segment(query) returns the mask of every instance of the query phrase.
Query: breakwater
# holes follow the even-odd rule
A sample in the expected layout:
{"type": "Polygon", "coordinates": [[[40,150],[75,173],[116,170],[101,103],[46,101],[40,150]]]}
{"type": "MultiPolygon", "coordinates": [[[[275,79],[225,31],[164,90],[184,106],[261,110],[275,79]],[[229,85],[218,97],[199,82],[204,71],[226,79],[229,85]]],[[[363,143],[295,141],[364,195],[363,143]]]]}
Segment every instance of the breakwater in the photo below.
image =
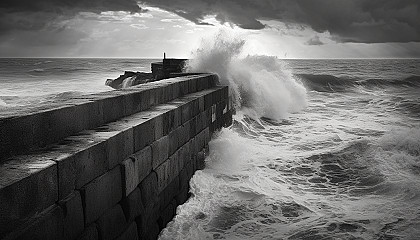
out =
{"type": "Polygon", "coordinates": [[[13,110],[1,113],[0,124],[0,239],[156,239],[159,233],[174,216],[176,206],[188,200],[189,180],[196,170],[203,167],[207,145],[213,132],[219,128],[231,124],[232,118],[227,86],[217,86],[217,76],[210,74],[201,74],[161,80],[124,89],[72,98],[65,101],[23,110],[13,110]]]}

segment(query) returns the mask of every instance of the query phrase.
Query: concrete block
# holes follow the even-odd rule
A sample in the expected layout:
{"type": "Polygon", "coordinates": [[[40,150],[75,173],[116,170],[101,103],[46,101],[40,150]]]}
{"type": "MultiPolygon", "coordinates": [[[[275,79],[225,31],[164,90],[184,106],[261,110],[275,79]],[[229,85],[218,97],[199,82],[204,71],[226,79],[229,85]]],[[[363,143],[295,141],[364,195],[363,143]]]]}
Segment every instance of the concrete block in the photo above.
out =
{"type": "Polygon", "coordinates": [[[210,93],[204,96],[204,108],[206,109],[210,108],[213,104],[213,98],[212,93],[210,93]]]}
{"type": "Polygon", "coordinates": [[[93,135],[86,134],[86,135],[68,137],[62,144],[57,151],[60,155],[54,159],[58,165],[59,189],[59,195],[60,199],[64,198],[73,192],[74,189],[79,189],[86,184],[107,171],[108,167],[107,152],[107,144],[104,137],[100,137],[93,135]]]}
{"type": "Polygon", "coordinates": [[[166,129],[166,133],[168,128],[168,113],[166,112],[164,113],[163,113],[154,118],[154,126],[155,124],[154,131],[155,129],[154,135],[154,139],[159,139],[166,135],[165,132],[166,129]]]}
{"type": "Polygon", "coordinates": [[[217,118],[216,112],[216,108],[217,110],[216,104],[215,104],[211,106],[211,122],[214,123],[212,122],[216,121],[216,116],[217,118]]]}
{"type": "Polygon", "coordinates": [[[180,108],[175,108],[169,112],[169,116],[168,123],[169,123],[168,128],[168,133],[172,131],[181,125],[182,119],[182,112],[180,108]]]}
{"type": "Polygon", "coordinates": [[[192,135],[193,138],[196,134],[197,132],[197,117],[192,118],[189,122],[189,139],[192,135]]]}
{"type": "MultiPolygon", "coordinates": [[[[191,158],[189,162],[187,163],[186,163],[185,167],[187,175],[187,178],[190,179],[191,179],[194,174],[196,169],[197,169],[196,166],[196,156],[192,158],[191,158]]],[[[182,178],[184,177],[180,175],[180,182],[181,180],[184,181],[185,179],[186,178],[182,178]]]]}
{"type": "Polygon", "coordinates": [[[158,193],[158,180],[156,172],[152,171],[140,184],[139,188],[140,188],[142,194],[141,195],[143,206],[148,207],[151,203],[155,203],[157,201],[158,193]]]}
{"type": "Polygon", "coordinates": [[[205,103],[204,96],[200,96],[198,100],[199,113],[203,112],[205,109],[205,103]]]}
{"type": "Polygon", "coordinates": [[[134,141],[133,130],[134,129],[130,128],[128,129],[120,132],[114,136],[110,138],[107,142],[107,153],[108,165],[109,169],[111,169],[121,162],[134,152],[134,141]]]}
{"type": "Polygon", "coordinates": [[[47,240],[66,239],[63,234],[63,212],[61,208],[57,205],[53,205],[41,213],[40,213],[35,217],[31,219],[23,225],[19,229],[5,237],[4,240],[15,239],[47,240]]]}
{"type": "Polygon", "coordinates": [[[173,88],[172,84],[169,84],[163,87],[164,95],[164,101],[165,103],[172,100],[173,98],[173,88]]]}
{"type": "Polygon", "coordinates": [[[153,96],[154,93],[159,91],[159,89],[155,89],[145,86],[144,86],[139,97],[140,103],[140,111],[143,111],[148,109],[157,104],[156,100],[156,96],[153,96]]]}
{"type": "Polygon", "coordinates": [[[75,239],[81,234],[84,229],[84,219],[82,201],[80,193],[76,191],[65,199],[60,201],[59,204],[63,210],[64,217],[63,221],[64,231],[64,237],[67,239],[75,239]]]}
{"type": "Polygon", "coordinates": [[[117,237],[116,240],[137,240],[139,239],[138,234],[137,224],[134,222],[132,222],[127,229],[123,232],[121,236],[117,237]]]}
{"type": "Polygon", "coordinates": [[[119,165],[117,167],[97,178],[91,182],[81,189],[81,192],[84,200],[85,218],[85,223],[87,224],[91,223],[97,219],[107,210],[113,206],[121,200],[122,196],[122,187],[121,170],[119,165]]]}
{"type": "Polygon", "coordinates": [[[184,168],[180,171],[179,176],[178,175],[179,179],[180,189],[189,188],[189,182],[191,178],[192,174],[190,175],[189,176],[188,169],[189,165],[191,165],[191,163],[189,162],[187,163],[186,163],[184,168]]]}
{"type": "Polygon", "coordinates": [[[57,165],[55,162],[36,155],[29,155],[25,156],[15,157],[7,162],[0,164],[0,236],[15,229],[19,225],[23,219],[26,219],[38,212],[41,212],[48,207],[54,204],[58,199],[58,188],[57,165]]]}
{"type": "Polygon", "coordinates": [[[180,87],[180,96],[185,95],[189,93],[189,86],[188,81],[181,81],[180,83],[179,81],[180,87]]]}
{"type": "Polygon", "coordinates": [[[164,229],[168,223],[172,220],[175,215],[176,209],[176,200],[174,203],[170,203],[165,209],[164,208],[158,220],[159,227],[160,229],[164,229]]]}
{"type": "Polygon", "coordinates": [[[179,141],[178,148],[183,145],[187,142],[189,141],[190,137],[190,129],[191,121],[189,121],[183,124],[183,125],[178,128],[180,128],[179,133],[179,141]]]}
{"type": "Polygon", "coordinates": [[[210,127],[207,127],[198,134],[197,133],[196,140],[196,150],[197,154],[199,152],[205,147],[207,139],[211,138],[210,137],[210,127]]]}
{"type": "Polygon", "coordinates": [[[210,130],[209,128],[205,128],[203,131],[204,137],[204,146],[208,145],[208,143],[209,143],[211,139],[211,135],[210,130]]]}
{"type": "Polygon", "coordinates": [[[139,235],[140,239],[145,240],[157,240],[160,232],[159,226],[157,222],[151,222],[148,226],[147,228],[139,228],[139,235]]]}
{"type": "Polygon", "coordinates": [[[163,88],[160,87],[156,88],[158,90],[154,92],[155,94],[156,102],[157,104],[161,104],[165,102],[164,93],[164,92],[163,88]]]}
{"type": "Polygon", "coordinates": [[[178,154],[173,154],[168,160],[163,163],[155,170],[157,174],[158,184],[158,192],[160,193],[164,189],[178,176],[180,169],[179,170],[178,159],[178,154]]]}
{"type": "Polygon", "coordinates": [[[188,81],[189,87],[188,85],[189,91],[189,93],[192,93],[197,92],[197,78],[193,78],[195,79],[190,79],[192,80],[188,81]]]}
{"type": "Polygon", "coordinates": [[[159,208],[161,212],[166,208],[179,192],[179,178],[177,177],[173,179],[173,180],[159,195],[159,208]]]}
{"type": "Polygon", "coordinates": [[[120,205],[116,205],[99,218],[96,223],[97,223],[97,228],[99,233],[100,239],[105,240],[110,240],[114,239],[122,234],[125,229],[127,225],[126,219],[122,209],[120,205]]]}
{"type": "Polygon", "coordinates": [[[206,118],[203,120],[205,120],[205,124],[204,124],[206,127],[210,125],[212,121],[211,122],[212,118],[212,113],[211,106],[210,108],[206,109],[206,118]]]}
{"type": "Polygon", "coordinates": [[[180,136],[181,128],[177,128],[168,134],[169,142],[169,155],[172,155],[178,148],[179,142],[180,142],[179,138],[180,136]]]}
{"type": "Polygon", "coordinates": [[[169,149],[169,137],[167,136],[165,136],[160,139],[159,139],[152,143],[151,147],[152,149],[152,161],[153,169],[155,169],[160,165],[167,159],[168,159],[169,149]]]}
{"type": "MultiPolygon", "coordinates": [[[[188,159],[190,159],[187,161],[191,161],[189,160],[192,159],[195,156],[197,147],[196,146],[196,137],[192,138],[191,138],[189,142],[189,154],[188,159]]],[[[187,163],[186,161],[184,165],[187,163]]]]}
{"type": "Polygon", "coordinates": [[[223,100],[225,100],[229,99],[229,87],[227,86],[223,86],[222,91],[221,89],[221,94],[220,98],[223,100]]]}
{"type": "Polygon", "coordinates": [[[177,205],[181,205],[185,203],[188,199],[190,196],[189,190],[189,186],[186,186],[182,187],[180,191],[175,197],[175,198],[177,205]]]}
{"type": "Polygon", "coordinates": [[[208,88],[208,79],[206,78],[200,78],[198,79],[197,80],[197,91],[201,91],[208,88]]]}
{"type": "Polygon", "coordinates": [[[141,89],[119,89],[121,90],[116,90],[123,96],[123,100],[122,105],[123,103],[125,112],[124,111],[124,116],[128,116],[141,110],[141,97],[142,93],[141,89]]]}
{"type": "MultiPolygon", "coordinates": [[[[39,117],[40,113],[36,115],[29,115],[17,116],[12,118],[2,119],[0,122],[0,162],[8,157],[24,151],[29,148],[33,145],[34,137],[34,126],[41,121],[39,117]]],[[[40,141],[46,141],[45,137],[40,136],[38,139],[43,139],[40,141]]]]}
{"type": "Polygon", "coordinates": [[[159,89],[153,89],[155,88],[147,90],[148,92],[149,90],[149,99],[148,101],[151,107],[158,104],[159,101],[157,91],[158,93],[159,89]]]}
{"type": "Polygon", "coordinates": [[[201,170],[205,168],[205,159],[206,155],[204,151],[200,151],[197,155],[196,162],[197,169],[201,170]]]}
{"type": "Polygon", "coordinates": [[[145,212],[141,197],[141,192],[139,188],[136,188],[135,190],[131,192],[132,193],[126,197],[128,198],[124,198],[121,204],[127,220],[127,222],[131,222],[132,221],[143,213],[145,212]]]}
{"type": "Polygon", "coordinates": [[[150,145],[142,150],[134,154],[129,158],[123,161],[121,165],[122,169],[123,181],[124,185],[123,192],[124,196],[128,196],[152,170],[152,151],[150,145]]]}
{"type": "Polygon", "coordinates": [[[183,169],[186,162],[188,162],[190,159],[190,141],[189,141],[186,143],[177,151],[178,155],[178,167],[179,169],[183,169]]]}
{"type": "Polygon", "coordinates": [[[175,99],[179,97],[180,95],[180,84],[178,82],[174,82],[172,85],[172,99],[175,99]]]}
{"type": "Polygon", "coordinates": [[[222,90],[223,87],[219,86],[217,90],[212,93],[213,104],[217,104],[218,103],[222,100],[221,96],[222,90]]]}
{"type": "Polygon", "coordinates": [[[191,106],[190,119],[196,116],[201,112],[200,109],[200,103],[199,98],[195,98],[191,103],[191,106]]]}
{"type": "Polygon", "coordinates": [[[99,236],[96,224],[91,224],[90,226],[85,229],[79,237],[78,240],[98,240],[99,238],[99,236]]]}
{"type": "MultiPolygon", "coordinates": [[[[125,96],[123,95],[118,95],[114,94],[113,97],[111,94],[109,97],[102,100],[99,102],[102,104],[103,118],[103,122],[106,123],[111,122],[117,120],[125,115],[125,106],[123,105],[125,96]]],[[[105,93],[108,94],[110,93],[105,93]]]]}
{"type": "Polygon", "coordinates": [[[155,126],[153,120],[148,120],[134,127],[134,151],[138,151],[142,149],[153,142],[155,140],[154,138],[155,132],[154,128],[155,126]]]}
{"type": "Polygon", "coordinates": [[[231,126],[233,122],[232,115],[232,111],[228,111],[228,112],[224,114],[222,118],[223,120],[223,127],[227,127],[231,126]]]}
{"type": "Polygon", "coordinates": [[[220,101],[217,105],[216,110],[216,118],[219,119],[227,112],[227,101],[225,100],[220,101]]]}
{"type": "Polygon", "coordinates": [[[180,107],[181,111],[182,120],[181,122],[182,124],[189,120],[191,117],[191,112],[190,114],[191,108],[190,110],[191,104],[185,103],[187,104],[185,104],[180,107]]]}

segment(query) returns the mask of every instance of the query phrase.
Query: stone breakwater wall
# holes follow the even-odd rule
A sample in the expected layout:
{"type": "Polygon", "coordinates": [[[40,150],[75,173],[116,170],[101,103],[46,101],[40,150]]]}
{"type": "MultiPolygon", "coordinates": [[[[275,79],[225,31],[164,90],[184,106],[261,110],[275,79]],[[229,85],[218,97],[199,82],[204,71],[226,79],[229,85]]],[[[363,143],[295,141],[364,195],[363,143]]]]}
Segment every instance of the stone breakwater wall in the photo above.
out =
{"type": "Polygon", "coordinates": [[[231,125],[233,112],[230,107],[227,86],[216,86],[217,77],[211,73],[163,80],[136,86],[131,88],[69,99],[65,102],[0,115],[1,144],[0,175],[0,239],[156,239],[159,233],[174,216],[176,207],[189,199],[189,181],[196,170],[204,167],[204,160],[212,133],[223,126],[231,125]]]}

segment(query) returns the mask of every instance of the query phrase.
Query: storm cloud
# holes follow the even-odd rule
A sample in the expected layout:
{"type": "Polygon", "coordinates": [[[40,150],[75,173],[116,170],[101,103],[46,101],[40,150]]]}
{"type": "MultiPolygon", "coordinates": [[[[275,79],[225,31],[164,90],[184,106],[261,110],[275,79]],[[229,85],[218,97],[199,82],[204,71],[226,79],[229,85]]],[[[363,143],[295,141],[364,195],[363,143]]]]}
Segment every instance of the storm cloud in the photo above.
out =
{"type": "Polygon", "coordinates": [[[261,29],[268,28],[265,24],[267,20],[274,20],[286,23],[286,25],[310,28],[320,33],[329,32],[333,40],[340,42],[373,43],[394,42],[420,42],[420,1],[416,0],[284,0],[165,0],[143,0],[139,2],[132,0],[2,0],[0,4],[0,35],[12,30],[32,30],[43,29],[53,26],[55,22],[71,18],[80,12],[87,12],[100,13],[106,11],[144,12],[138,4],[142,4],[163,9],[178,15],[197,24],[209,25],[205,17],[212,16],[221,23],[233,24],[245,29],[261,29]]]}
{"type": "Polygon", "coordinates": [[[8,32],[8,31],[19,30],[37,30],[56,27],[56,23],[74,17],[77,13],[84,12],[88,12],[99,13],[107,11],[122,11],[131,12],[131,13],[144,11],[138,5],[136,1],[130,0],[47,0],[2,0],[0,3],[0,36],[8,32]]]}
{"type": "Polygon", "coordinates": [[[231,23],[246,29],[262,29],[266,27],[262,20],[276,20],[290,24],[296,24],[309,27],[318,32],[329,32],[335,41],[344,42],[377,43],[386,42],[420,42],[420,1],[416,0],[303,0],[202,0],[145,0],[146,4],[167,10],[196,23],[205,24],[205,16],[212,15],[221,23],[231,23]]]}

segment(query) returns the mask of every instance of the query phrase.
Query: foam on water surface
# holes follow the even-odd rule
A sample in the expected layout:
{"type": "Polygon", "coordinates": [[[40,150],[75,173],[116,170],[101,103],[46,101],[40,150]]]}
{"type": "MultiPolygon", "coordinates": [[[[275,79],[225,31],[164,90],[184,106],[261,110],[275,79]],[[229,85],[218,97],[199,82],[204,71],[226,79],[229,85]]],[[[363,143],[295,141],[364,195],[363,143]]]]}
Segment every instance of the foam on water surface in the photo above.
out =
{"type": "Polygon", "coordinates": [[[218,72],[222,82],[231,85],[236,102],[237,112],[232,126],[217,133],[210,143],[210,150],[205,169],[196,173],[190,183],[192,196],[184,205],[178,207],[176,217],[160,235],[160,239],[415,239],[420,233],[420,167],[420,120],[414,107],[420,104],[417,85],[383,85],[372,87],[360,84],[351,84],[352,91],[326,91],[302,90],[299,80],[278,59],[264,56],[241,56],[240,52],[244,44],[241,40],[225,38],[219,35],[208,41],[209,50],[202,48],[195,53],[196,59],[190,63],[190,68],[218,72]],[[410,103],[407,109],[400,106],[405,103],[410,103]],[[246,70],[255,70],[255,76],[246,70]],[[273,88],[264,88],[266,83],[273,88]]]}

